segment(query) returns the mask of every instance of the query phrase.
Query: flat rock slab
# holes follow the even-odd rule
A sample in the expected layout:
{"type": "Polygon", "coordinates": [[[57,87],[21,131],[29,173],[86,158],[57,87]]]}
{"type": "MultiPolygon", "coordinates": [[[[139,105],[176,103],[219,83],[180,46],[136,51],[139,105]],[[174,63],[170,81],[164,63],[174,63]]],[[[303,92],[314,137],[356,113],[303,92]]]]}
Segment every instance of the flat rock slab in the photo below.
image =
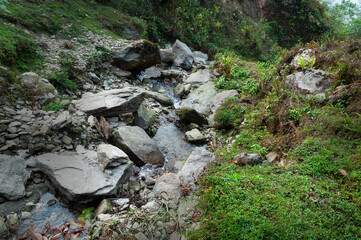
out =
{"type": "Polygon", "coordinates": [[[97,153],[94,151],[87,151],[86,153],[79,155],[73,152],[65,152],[61,154],[57,154],[49,153],[36,157],[37,167],[47,175],[58,189],[63,194],[71,201],[88,201],[98,197],[115,195],[119,185],[125,183],[130,177],[132,166],[133,165],[130,161],[113,169],[102,172],[97,161],[97,153]]]}
{"type": "Polygon", "coordinates": [[[110,90],[101,92],[96,94],[90,93],[85,93],[81,99],[73,101],[77,109],[84,112],[89,115],[100,116],[117,116],[123,113],[131,113],[136,111],[144,99],[145,93],[136,88],[129,87],[127,88],[110,90]]]}
{"type": "Polygon", "coordinates": [[[164,196],[168,198],[173,198],[177,199],[181,197],[182,193],[181,191],[180,184],[181,183],[177,174],[171,173],[166,173],[157,179],[157,180],[154,187],[154,192],[155,196],[164,196]]]}
{"type": "Polygon", "coordinates": [[[21,198],[25,196],[25,187],[24,185],[30,176],[30,174],[26,170],[26,164],[24,159],[6,155],[0,155],[0,197],[2,196],[9,200],[16,200],[21,198]]]}
{"type": "Polygon", "coordinates": [[[165,159],[163,155],[159,150],[156,144],[147,134],[142,128],[135,126],[125,126],[119,128],[113,133],[113,137],[116,145],[126,153],[129,157],[136,165],[140,166],[144,165],[148,163],[150,164],[163,166],[165,159]]]}
{"type": "Polygon", "coordinates": [[[191,74],[185,81],[185,83],[188,83],[194,85],[201,85],[206,83],[210,81],[211,79],[211,75],[209,70],[207,69],[203,69],[191,74]]]}

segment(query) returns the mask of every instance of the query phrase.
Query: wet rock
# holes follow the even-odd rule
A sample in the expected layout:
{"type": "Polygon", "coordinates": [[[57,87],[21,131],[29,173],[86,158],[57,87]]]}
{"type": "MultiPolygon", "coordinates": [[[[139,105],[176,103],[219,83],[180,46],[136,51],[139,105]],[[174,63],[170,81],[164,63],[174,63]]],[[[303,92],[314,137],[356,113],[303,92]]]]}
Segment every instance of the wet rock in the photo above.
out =
{"type": "Polygon", "coordinates": [[[125,164],[129,161],[130,161],[129,157],[120,149],[112,145],[108,144],[102,144],[98,146],[97,153],[99,163],[101,163],[105,169],[110,168],[118,167],[120,165],[125,164]]]}
{"type": "Polygon", "coordinates": [[[61,154],[52,154],[48,153],[36,157],[37,167],[48,176],[56,187],[63,194],[71,201],[83,201],[94,200],[94,198],[114,195],[121,184],[125,183],[130,177],[132,166],[131,162],[124,164],[110,170],[102,172],[98,164],[97,153],[93,151],[87,151],[86,153],[79,155],[74,152],[65,152],[61,154]]]}
{"type": "Polygon", "coordinates": [[[192,130],[185,133],[186,138],[188,142],[198,144],[202,144],[206,142],[207,140],[207,138],[203,135],[202,134],[198,129],[192,129],[192,130]]]}
{"type": "Polygon", "coordinates": [[[196,72],[191,74],[184,82],[187,84],[195,85],[197,86],[202,85],[210,81],[211,79],[211,75],[209,69],[201,69],[196,72]]]}
{"type": "Polygon", "coordinates": [[[213,97],[210,104],[210,108],[212,113],[209,117],[209,122],[211,126],[214,126],[215,124],[214,117],[215,119],[218,110],[227,100],[228,99],[232,97],[238,97],[239,95],[237,91],[235,90],[227,90],[229,91],[224,91],[220,93],[213,97]]]}
{"type": "Polygon", "coordinates": [[[155,111],[147,106],[143,101],[143,105],[142,103],[134,116],[135,125],[138,126],[147,131],[147,130],[151,130],[152,125],[155,123],[157,115],[155,111]]]}
{"type": "Polygon", "coordinates": [[[8,228],[10,232],[16,232],[18,230],[19,226],[19,218],[17,214],[15,213],[11,213],[13,214],[6,215],[7,222],[8,228]]]}
{"type": "Polygon", "coordinates": [[[179,84],[174,88],[173,92],[175,97],[182,98],[185,94],[185,85],[183,84],[179,84]]]}
{"type": "Polygon", "coordinates": [[[4,197],[9,200],[16,200],[21,198],[25,196],[25,187],[24,185],[30,176],[30,175],[26,170],[26,164],[24,159],[19,158],[6,155],[0,155],[0,195],[4,197]]]}
{"type": "Polygon", "coordinates": [[[310,69],[301,72],[297,72],[291,75],[287,76],[286,82],[289,86],[295,93],[304,94],[324,94],[326,90],[330,89],[333,85],[330,78],[330,74],[324,71],[320,70],[310,69]]]}
{"type": "Polygon", "coordinates": [[[188,107],[181,107],[180,109],[176,110],[176,114],[178,115],[180,119],[184,124],[188,124],[195,123],[199,125],[207,125],[208,123],[207,119],[202,115],[198,113],[195,109],[188,107]]]}
{"type": "Polygon", "coordinates": [[[192,108],[196,110],[200,115],[207,116],[210,114],[210,103],[214,96],[216,96],[217,92],[215,88],[215,86],[213,82],[208,82],[191,92],[187,97],[187,98],[182,101],[181,105],[182,109],[184,107],[192,108]]]}
{"type": "Polygon", "coordinates": [[[215,156],[204,148],[200,148],[195,148],[187,159],[183,167],[179,173],[178,173],[180,181],[193,187],[199,175],[207,165],[215,160],[215,156]]]}
{"type": "Polygon", "coordinates": [[[113,210],[112,208],[112,204],[110,200],[106,199],[102,200],[101,202],[95,211],[95,217],[101,214],[104,214],[109,213],[113,210]]]}
{"type": "Polygon", "coordinates": [[[173,53],[171,49],[160,49],[160,52],[161,60],[163,63],[172,64],[173,62],[173,53]]]}
{"type": "Polygon", "coordinates": [[[32,72],[28,72],[22,74],[19,79],[22,84],[30,91],[32,96],[35,96],[35,100],[41,104],[41,105],[45,105],[55,100],[56,96],[59,94],[53,85],[49,83],[49,81],[41,77],[37,74],[32,72]]]}
{"type": "Polygon", "coordinates": [[[151,91],[143,90],[140,89],[140,91],[143,91],[145,95],[143,96],[146,98],[151,98],[158,102],[164,106],[171,106],[173,105],[173,101],[167,96],[164,94],[151,91]]]}
{"type": "Polygon", "coordinates": [[[166,70],[162,70],[162,76],[163,78],[167,78],[171,79],[173,78],[177,80],[181,80],[183,79],[183,75],[184,75],[183,71],[176,70],[172,70],[168,69],[166,70]]]}
{"type": "Polygon", "coordinates": [[[159,197],[161,196],[169,198],[176,198],[176,199],[180,198],[182,194],[180,186],[180,181],[178,175],[173,173],[165,173],[160,177],[158,178],[154,187],[154,192],[155,196],[159,197]]]}
{"type": "Polygon", "coordinates": [[[131,113],[136,111],[144,99],[144,92],[140,92],[137,88],[132,88],[130,87],[128,88],[117,89],[104,91],[96,94],[90,93],[85,93],[81,99],[74,101],[76,108],[84,112],[89,115],[100,116],[117,116],[123,113],[131,113]]]}
{"type": "Polygon", "coordinates": [[[187,45],[182,42],[178,40],[177,39],[172,48],[172,50],[174,57],[174,64],[176,67],[180,67],[186,70],[190,70],[192,67],[192,66],[194,59],[192,51],[191,51],[187,45]]]}
{"type": "Polygon", "coordinates": [[[0,218],[0,239],[5,239],[9,237],[9,232],[6,225],[5,224],[3,219],[2,218],[1,216],[0,218]]]}
{"type": "Polygon", "coordinates": [[[144,130],[139,127],[135,126],[134,127],[130,126],[121,127],[113,133],[114,140],[116,145],[126,153],[127,153],[129,157],[136,165],[141,166],[147,163],[153,164],[154,165],[158,165],[162,166],[164,162],[164,157],[153,140],[148,136],[144,130]]]}
{"type": "Polygon", "coordinates": [[[145,69],[147,68],[161,63],[161,59],[159,47],[154,43],[150,42],[146,40],[141,40],[143,41],[138,41],[124,47],[116,49],[114,49],[112,54],[113,58],[113,64],[118,67],[122,69],[133,71],[145,69]]]}
{"type": "Polygon", "coordinates": [[[246,165],[253,165],[260,164],[264,161],[263,160],[262,156],[256,153],[240,153],[233,158],[233,162],[234,162],[239,165],[245,166],[246,165]]]}

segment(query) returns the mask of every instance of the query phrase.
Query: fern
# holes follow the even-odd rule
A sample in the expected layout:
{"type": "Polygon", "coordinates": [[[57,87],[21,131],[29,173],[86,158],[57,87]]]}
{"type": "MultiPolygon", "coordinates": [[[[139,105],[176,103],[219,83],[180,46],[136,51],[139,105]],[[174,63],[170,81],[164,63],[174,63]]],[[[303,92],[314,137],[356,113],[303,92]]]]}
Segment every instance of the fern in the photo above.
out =
{"type": "Polygon", "coordinates": [[[300,57],[299,58],[301,65],[302,69],[306,68],[306,63],[304,59],[300,57]]]}
{"type": "Polygon", "coordinates": [[[313,67],[316,61],[315,54],[313,54],[313,57],[309,64],[311,69],[312,67],[313,69],[313,67]]]}

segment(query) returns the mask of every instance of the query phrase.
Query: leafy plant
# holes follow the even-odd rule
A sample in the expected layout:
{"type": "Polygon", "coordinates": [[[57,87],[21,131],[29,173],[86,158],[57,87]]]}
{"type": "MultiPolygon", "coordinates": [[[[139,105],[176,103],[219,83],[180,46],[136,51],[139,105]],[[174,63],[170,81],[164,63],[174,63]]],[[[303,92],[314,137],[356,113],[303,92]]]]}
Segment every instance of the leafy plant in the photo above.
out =
{"type": "Polygon", "coordinates": [[[81,215],[77,218],[80,219],[91,220],[93,218],[94,212],[94,207],[89,207],[91,208],[87,208],[83,210],[81,215]]]}
{"type": "Polygon", "coordinates": [[[45,105],[44,110],[47,111],[53,111],[57,113],[58,112],[62,109],[63,109],[64,105],[60,103],[56,102],[50,102],[46,107],[45,105]]]}

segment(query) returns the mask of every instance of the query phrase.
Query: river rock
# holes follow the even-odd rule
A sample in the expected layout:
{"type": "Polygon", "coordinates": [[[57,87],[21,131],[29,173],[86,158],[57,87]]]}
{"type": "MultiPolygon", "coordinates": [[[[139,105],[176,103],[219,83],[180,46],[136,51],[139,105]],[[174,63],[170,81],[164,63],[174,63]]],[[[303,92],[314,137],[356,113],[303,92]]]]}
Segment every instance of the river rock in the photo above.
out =
{"type": "Polygon", "coordinates": [[[173,54],[172,49],[160,49],[160,52],[161,60],[163,63],[172,64],[173,60],[173,54]]]}
{"type": "Polygon", "coordinates": [[[157,180],[154,187],[154,193],[157,197],[165,195],[168,198],[172,198],[176,199],[180,198],[182,194],[180,186],[180,181],[178,175],[173,173],[165,173],[157,179],[157,180]]]}
{"type": "Polygon", "coordinates": [[[67,197],[71,201],[86,201],[101,197],[115,195],[119,186],[127,181],[131,175],[132,163],[128,162],[105,172],[101,171],[99,164],[98,166],[97,153],[94,151],[87,151],[86,153],[78,155],[74,152],[66,152],[59,154],[55,154],[49,153],[42,155],[36,157],[37,167],[48,176],[59,191],[67,197]]]}
{"type": "Polygon", "coordinates": [[[194,51],[193,54],[194,58],[194,62],[200,64],[206,65],[208,60],[208,55],[203,53],[199,51],[194,51]]]}
{"type": "Polygon", "coordinates": [[[184,75],[183,71],[168,69],[166,69],[161,71],[162,75],[162,77],[171,79],[173,78],[177,80],[182,80],[184,75]]]}
{"type": "Polygon", "coordinates": [[[210,114],[210,103],[214,96],[216,96],[217,92],[215,88],[215,84],[212,82],[208,82],[191,92],[186,99],[182,100],[181,107],[186,107],[195,109],[200,115],[207,116],[210,114]]]}
{"type": "Polygon", "coordinates": [[[30,175],[26,170],[26,164],[24,159],[16,157],[5,155],[0,155],[0,196],[2,196],[9,200],[16,200],[21,198],[25,196],[25,187],[24,185],[27,181],[30,175]]]}
{"type": "Polygon", "coordinates": [[[202,144],[206,142],[207,140],[207,138],[203,135],[202,134],[198,129],[192,129],[192,130],[185,133],[186,138],[188,142],[198,144],[202,144]]]}
{"type": "Polygon", "coordinates": [[[5,224],[1,216],[0,218],[0,239],[7,239],[5,238],[9,237],[9,232],[6,225],[5,224]]]}
{"type": "Polygon", "coordinates": [[[211,79],[211,75],[209,69],[201,69],[196,72],[191,74],[184,82],[187,84],[195,85],[197,86],[202,85],[210,81],[211,79]]]}
{"type": "Polygon", "coordinates": [[[108,144],[102,144],[98,146],[97,153],[99,163],[102,164],[105,169],[117,167],[130,161],[129,157],[120,149],[112,145],[108,144]]]}
{"type": "Polygon", "coordinates": [[[286,77],[286,82],[289,86],[295,93],[304,94],[324,94],[326,90],[330,89],[333,85],[330,79],[330,74],[324,71],[320,70],[311,69],[307,69],[307,70],[295,73],[290,75],[286,77]]]}
{"type": "Polygon", "coordinates": [[[164,94],[156,92],[146,90],[142,89],[139,89],[140,92],[144,92],[144,97],[148,99],[150,98],[153,99],[158,102],[164,106],[171,106],[173,105],[173,101],[169,97],[164,94]]]}
{"type": "Polygon", "coordinates": [[[192,51],[191,51],[187,45],[182,42],[178,40],[177,39],[172,48],[172,50],[174,57],[174,64],[176,67],[180,67],[186,70],[190,70],[192,67],[192,66],[194,59],[192,51]]]}
{"type": "Polygon", "coordinates": [[[117,89],[104,91],[99,93],[95,94],[89,92],[84,94],[81,99],[73,101],[76,107],[77,108],[82,111],[89,115],[100,116],[117,116],[123,113],[131,113],[136,111],[141,103],[143,102],[145,93],[136,88],[129,87],[127,88],[117,89]]]}
{"type": "Polygon", "coordinates": [[[208,124],[208,122],[206,118],[202,115],[198,113],[195,109],[187,107],[183,107],[177,110],[176,109],[176,114],[178,115],[180,119],[184,124],[188,124],[195,123],[199,125],[204,125],[208,124]]]}
{"type": "Polygon", "coordinates": [[[95,211],[95,217],[101,214],[104,214],[109,213],[113,210],[112,206],[112,202],[111,201],[107,199],[103,199],[95,211]]]}
{"type": "MultiPolygon", "coordinates": [[[[135,125],[140,127],[145,130],[151,130],[152,125],[153,125],[156,120],[157,115],[155,111],[147,106],[144,102],[140,106],[136,113],[135,112],[134,117],[135,125]]],[[[152,131],[147,131],[149,132],[151,132],[152,131]]]]}
{"type": "Polygon", "coordinates": [[[193,187],[194,187],[195,182],[198,178],[199,175],[207,165],[215,160],[215,156],[204,148],[202,147],[194,149],[187,159],[183,167],[179,173],[178,173],[180,181],[193,187]]]}
{"type": "Polygon", "coordinates": [[[8,228],[10,231],[11,232],[16,232],[18,230],[19,226],[19,215],[18,217],[17,213],[14,213],[6,215],[7,222],[8,228]]]}
{"type": "Polygon", "coordinates": [[[163,154],[159,150],[157,146],[154,141],[150,138],[142,128],[135,126],[125,126],[121,127],[113,133],[114,140],[116,145],[126,153],[127,153],[131,160],[138,166],[142,166],[148,163],[150,164],[162,166],[165,160],[163,154]]]}
{"type": "Polygon", "coordinates": [[[235,90],[227,90],[229,91],[224,91],[218,94],[212,98],[210,105],[210,109],[212,113],[209,118],[209,122],[211,126],[214,126],[215,124],[214,118],[216,117],[217,111],[227,100],[229,98],[234,97],[238,97],[239,95],[237,91],[235,90]]]}
{"type": "Polygon", "coordinates": [[[240,153],[233,158],[233,162],[237,164],[238,165],[244,166],[248,165],[252,165],[261,164],[263,161],[263,159],[261,155],[256,153],[240,153]]]}
{"type": "Polygon", "coordinates": [[[161,59],[159,47],[156,44],[146,40],[137,41],[129,45],[116,49],[114,49],[112,54],[113,58],[113,64],[118,67],[122,69],[133,71],[137,71],[142,70],[147,68],[161,63],[161,59]]]}
{"type": "Polygon", "coordinates": [[[52,101],[54,101],[58,94],[58,93],[54,86],[47,80],[41,77],[37,74],[32,72],[26,72],[28,73],[23,73],[19,78],[20,82],[26,87],[33,97],[34,96],[35,96],[35,100],[41,104],[41,105],[45,105],[51,102],[52,101]]]}

